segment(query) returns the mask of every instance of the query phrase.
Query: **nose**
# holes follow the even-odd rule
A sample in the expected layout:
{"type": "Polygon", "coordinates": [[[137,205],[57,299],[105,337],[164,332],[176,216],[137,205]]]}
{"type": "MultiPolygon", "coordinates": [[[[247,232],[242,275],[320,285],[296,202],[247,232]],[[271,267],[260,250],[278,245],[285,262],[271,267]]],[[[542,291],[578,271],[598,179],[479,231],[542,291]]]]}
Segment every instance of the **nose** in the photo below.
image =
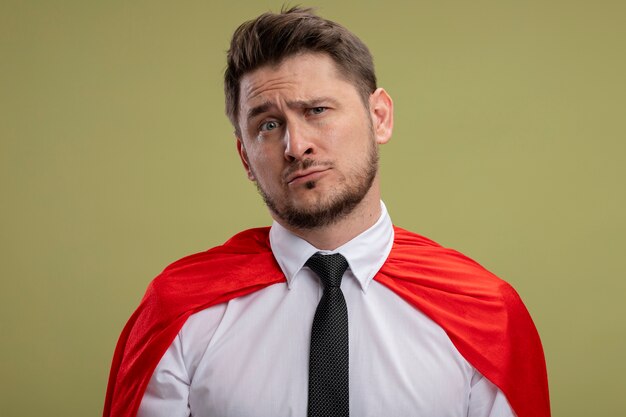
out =
{"type": "Polygon", "coordinates": [[[308,155],[312,155],[314,152],[314,146],[312,141],[310,138],[310,132],[307,132],[306,128],[297,124],[297,122],[290,122],[285,130],[285,148],[284,157],[290,162],[304,160],[308,155]]]}

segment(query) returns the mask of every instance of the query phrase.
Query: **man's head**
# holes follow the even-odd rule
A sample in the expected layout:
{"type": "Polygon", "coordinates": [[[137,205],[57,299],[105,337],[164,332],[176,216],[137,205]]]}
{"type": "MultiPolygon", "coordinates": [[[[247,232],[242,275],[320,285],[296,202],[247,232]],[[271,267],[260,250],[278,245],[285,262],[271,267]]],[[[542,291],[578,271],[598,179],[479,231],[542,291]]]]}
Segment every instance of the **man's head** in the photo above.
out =
{"type": "Polygon", "coordinates": [[[393,105],[385,90],[376,87],[371,56],[364,45],[344,28],[299,9],[293,9],[278,15],[266,14],[251,22],[246,23],[235,32],[229,53],[229,67],[226,72],[227,111],[236,129],[238,151],[249,178],[255,182],[274,218],[285,226],[300,230],[318,229],[349,218],[353,219],[366,214],[373,217],[379,209],[379,193],[377,177],[378,159],[378,144],[386,143],[391,135],[393,123],[393,105]],[[354,64],[356,57],[363,62],[354,64]]]}
{"type": "Polygon", "coordinates": [[[360,94],[364,104],[367,104],[368,98],[376,89],[376,79],[372,57],[366,45],[357,37],[342,26],[313,14],[312,10],[295,7],[287,10],[282,10],[280,14],[265,13],[253,20],[243,23],[234,33],[227,56],[227,68],[225,72],[225,85],[226,113],[238,134],[240,130],[238,122],[240,98],[240,81],[245,74],[266,65],[276,65],[285,59],[296,54],[310,52],[326,54],[331,57],[341,74],[356,87],[360,94]]]}

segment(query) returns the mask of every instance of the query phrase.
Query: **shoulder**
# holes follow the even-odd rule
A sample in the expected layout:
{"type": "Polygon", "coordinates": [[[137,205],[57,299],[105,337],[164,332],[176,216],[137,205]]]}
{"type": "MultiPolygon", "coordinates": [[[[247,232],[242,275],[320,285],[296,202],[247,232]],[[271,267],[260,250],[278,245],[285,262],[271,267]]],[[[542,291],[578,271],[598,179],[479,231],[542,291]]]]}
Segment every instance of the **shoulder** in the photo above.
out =
{"type": "Polygon", "coordinates": [[[439,266],[458,267],[462,266],[479,272],[486,271],[482,266],[475,261],[461,253],[453,249],[444,247],[436,242],[419,234],[394,226],[394,241],[389,261],[402,263],[404,262],[426,268],[439,266]]]}
{"type": "Polygon", "coordinates": [[[442,246],[430,239],[418,234],[394,225],[394,243],[406,246],[438,247],[442,246]]]}
{"type": "Polygon", "coordinates": [[[398,227],[394,227],[395,234],[393,247],[388,259],[381,272],[402,281],[406,280],[413,283],[418,283],[450,293],[460,292],[466,296],[478,297],[484,300],[495,299],[503,301],[506,305],[513,306],[519,304],[520,300],[519,296],[513,287],[508,283],[489,271],[477,262],[456,250],[444,247],[430,239],[398,227]]]}
{"type": "Polygon", "coordinates": [[[466,360],[503,392],[518,415],[549,415],[549,405],[544,356],[539,336],[530,315],[513,287],[468,257],[454,250],[445,248],[429,239],[396,227],[394,245],[387,261],[377,276],[378,280],[425,314],[445,330],[453,344],[466,360]]]}
{"type": "Polygon", "coordinates": [[[275,260],[269,244],[269,228],[256,228],[243,231],[233,236],[223,244],[202,252],[190,255],[176,261],[169,265],[149,284],[144,300],[150,299],[154,302],[163,304],[178,303],[187,304],[187,300],[192,300],[198,298],[203,300],[217,298],[224,294],[232,294],[247,290],[250,286],[259,285],[265,285],[279,281],[282,277],[282,273],[275,260]]]}
{"type": "Polygon", "coordinates": [[[501,341],[508,337],[508,331],[523,322],[524,331],[535,331],[526,308],[516,290],[507,282],[501,279],[475,261],[455,250],[444,247],[428,239],[402,229],[397,228],[396,238],[387,262],[379,272],[377,279],[411,304],[418,308],[446,330],[459,348],[455,338],[474,332],[494,341],[501,341]],[[469,316],[474,319],[465,322],[469,316]],[[494,326],[484,326],[491,322],[494,326]]]}
{"type": "Polygon", "coordinates": [[[282,273],[273,257],[268,241],[268,228],[247,230],[234,236],[222,245],[200,253],[188,256],[171,264],[151,282],[140,304],[126,324],[117,345],[107,392],[106,415],[117,415],[132,406],[136,410],[143,393],[155,368],[189,316],[194,313],[261,289],[284,280],[282,273]]]}
{"type": "Polygon", "coordinates": [[[269,227],[248,229],[238,233],[231,237],[223,244],[204,251],[186,256],[172,263],[165,268],[162,274],[172,274],[178,272],[182,269],[196,265],[205,262],[232,262],[238,257],[242,257],[264,253],[271,252],[269,241],[269,227]]]}

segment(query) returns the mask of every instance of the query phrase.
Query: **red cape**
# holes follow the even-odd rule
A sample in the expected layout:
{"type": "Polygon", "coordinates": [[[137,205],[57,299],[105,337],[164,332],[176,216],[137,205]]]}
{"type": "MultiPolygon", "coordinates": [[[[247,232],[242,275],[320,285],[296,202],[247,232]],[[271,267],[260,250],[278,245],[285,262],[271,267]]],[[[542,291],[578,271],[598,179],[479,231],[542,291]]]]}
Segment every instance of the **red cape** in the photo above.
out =
{"type": "MultiPolygon", "coordinates": [[[[503,392],[518,417],[550,417],[546,368],[540,339],[528,312],[513,288],[465,256],[418,235],[396,227],[393,247],[387,260],[374,279],[388,287],[441,326],[464,358],[503,392]]],[[[103,417],[135,417],[145,390],[156,366],[190,315],[211,306],[257,291],[270,285],[285,282],[284,276],[272,254],[269,242],[269,227],[242,231],[221,246],[182,259],[169,266],[151,282],[143,299],[123,330],[114,353],[104,408],[103,417]]]]}

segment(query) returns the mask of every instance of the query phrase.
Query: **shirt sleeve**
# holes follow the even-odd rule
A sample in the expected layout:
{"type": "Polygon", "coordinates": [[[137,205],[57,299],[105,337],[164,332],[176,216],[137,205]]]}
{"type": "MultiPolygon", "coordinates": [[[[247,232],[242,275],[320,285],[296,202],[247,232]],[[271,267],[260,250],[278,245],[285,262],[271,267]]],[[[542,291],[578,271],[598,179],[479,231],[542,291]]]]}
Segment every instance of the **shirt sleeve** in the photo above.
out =
{"type": "Polygon", "coordinates": [[[516,417],[507,400],[503,393],[493,384],[476,370],[473,378],[472,378],[469,402],[468,417],[516,417]]]}
{"type": "Polygon", "coordinates": [[[179,334],[165,353],[154,372],[149,382],[138,411],[137,417],[190,417],[190,412],[188,402],[190,382],[183,359],[182,350],[182,345],[179,334]]]}

